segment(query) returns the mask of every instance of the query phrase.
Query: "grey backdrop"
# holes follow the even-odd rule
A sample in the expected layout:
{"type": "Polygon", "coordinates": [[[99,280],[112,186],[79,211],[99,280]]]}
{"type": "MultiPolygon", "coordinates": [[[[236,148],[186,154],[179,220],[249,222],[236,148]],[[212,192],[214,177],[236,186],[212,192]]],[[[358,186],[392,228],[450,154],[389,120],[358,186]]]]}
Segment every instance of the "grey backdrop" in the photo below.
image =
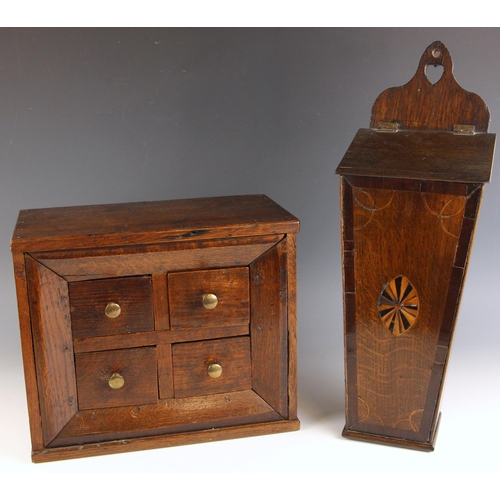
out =
{"type": "Polygon", "coordinates": [[[334,171],[358,128],[368,127],[372,102],[386,88],[404,84],[414,75],[422,52],[432,41],[441,40],[452,54],[457,82],[464,88],[480,95],[489,106],[492,118],[490,132],[498,133],[500,115],[500,30],[459,28],[199,29],[20,29],[0,29],[0,391],[0,472],[98,472],[112,466],[122,472],[466,472],[498,472],[496,421],[499,409],[498,337],[500,177],[494,168],[492,184],[487,185],[466,285],[442,405],[443,415],[435,452],[430,454],[349,441],[340,437],[344,422],[342,317],[338,182],[334,171]],[[302,220],[298,243],[299,355],[299,415],[303,429],[295,433],[40,465],[30,465],[30,447],[15,294],[9,243],[19,209],[26,208],[239,194],[265,193],[302,220]]]}

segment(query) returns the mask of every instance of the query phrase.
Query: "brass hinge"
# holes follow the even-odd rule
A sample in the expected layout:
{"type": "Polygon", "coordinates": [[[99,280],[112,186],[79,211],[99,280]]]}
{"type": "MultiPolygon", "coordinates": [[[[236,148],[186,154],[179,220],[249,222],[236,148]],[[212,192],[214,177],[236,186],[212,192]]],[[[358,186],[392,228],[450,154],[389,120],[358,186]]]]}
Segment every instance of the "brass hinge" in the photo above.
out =
{"type": "Polygon", "coordinates": [[[475,126],[471,125],[454,125],[453,128],[453,133],[463,135],[474,135],[475,133],[475,126]]]}
{"type": "Polygon", "coordinates": [[[398,122],[386,121],[381,121],[377,123],[377,125],[376,130],[380,132],[397,132],[399,128],[399,124],[398,122]]]}

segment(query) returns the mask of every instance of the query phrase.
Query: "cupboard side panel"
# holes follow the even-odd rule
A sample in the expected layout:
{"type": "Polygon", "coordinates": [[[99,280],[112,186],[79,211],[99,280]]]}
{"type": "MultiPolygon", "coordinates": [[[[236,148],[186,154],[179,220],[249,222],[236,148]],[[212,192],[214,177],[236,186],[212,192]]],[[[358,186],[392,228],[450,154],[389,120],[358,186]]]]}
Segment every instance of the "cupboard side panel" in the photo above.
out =
{"type": "Polygon", "coordinates": [[[31,438],[33,451],[37,451],[43,449],[43,445],[42,428],[38,396],[37,381],[31,323],[28,293],[24,254],[20,253],[14,253],[13,258],[18,308],[20,332],[24,371],[31,438]]]}
{"type": "Polygon", "coordinates": [[[287,316],[287,269],[286,238],[277,245],[261,256],[250,265],[251,325],[250,323],[251,340],[253,389],[284,418],[288,418],[288,353],[287,316]]]}
{"type": "Polygon", "coordinates": [[[298,403],[297,398],[298,381],[297,366],[297,285],[296,262],[296,233],[288,234],[286,239],[287,251],[287,303],[288,341],[288,397],[289,401],[288,416],[289,420],[297,419],[297,407],[298,403]]]}
{"type": "Polygon", "coordinates": [[[51,442],[78,410],[77,396],[70,314],[68,283],[63,279],[30,257],[26,258],[29,283],[29,296],[32,322],[33,340],[42,426],[43,444],[46,445],[51,442]]]}

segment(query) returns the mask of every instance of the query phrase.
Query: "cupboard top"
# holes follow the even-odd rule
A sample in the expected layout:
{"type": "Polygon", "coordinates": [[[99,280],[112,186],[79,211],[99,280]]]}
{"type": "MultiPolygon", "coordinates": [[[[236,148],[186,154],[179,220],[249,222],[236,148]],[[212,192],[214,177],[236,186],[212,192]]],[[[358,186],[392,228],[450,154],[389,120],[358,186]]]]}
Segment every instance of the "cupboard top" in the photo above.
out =
{"type": "Polygon", "coordinates": [[[299,220],[265,195],[242,195],[236,196],[160,201],[50,208],[30,209],[20,211],[11,243],[11,251],[18,252],[72,249],[160,243],[171,241],[210,239],[283,233],[295,233],[299,231],[299,220]]]}

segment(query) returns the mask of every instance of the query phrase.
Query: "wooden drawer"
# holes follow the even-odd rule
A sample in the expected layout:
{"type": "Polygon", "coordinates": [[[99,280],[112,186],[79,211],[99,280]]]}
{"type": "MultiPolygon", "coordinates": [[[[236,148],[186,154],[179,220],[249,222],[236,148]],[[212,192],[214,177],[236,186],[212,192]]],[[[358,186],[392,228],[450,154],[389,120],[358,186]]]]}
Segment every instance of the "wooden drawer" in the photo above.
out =
{"type": "Polygon", "coordinates": [[[210,327],[248,324],[250,318],[249,295],[249,272],[247,267],[237,268],[184,272],[168,274],[168,288],[171,329],[210,327]],[[210,297],[215,301],[210,303],[210,297]]]}
{"type": "Polygon", "coordinates": [[[77,354],[75,358],[76,364],[76,377],[78,392],[78,405],[80,410],[99,408],[156,403],[158,399],[157,366],[156,347],[139,348],[77,354]]]}
{"type": "Polygon", "coordinates": [[[176,398],[182,398],[206,394],[213,394],[226,392],[247,390],[251,388],[251,370],[250,337],[239,337],[235,338],[177,344],[173,346],[173,361],[174,393],[176,398]]]}
{"type": "Polygon", "coordinates": [[[141,276],[137,277],[130,277],[74,282],[69,284],[70,306],[73,337],[79,338],[118,334],[150,331],[154,329],[152,285],[150,276],[141,276]]]}

